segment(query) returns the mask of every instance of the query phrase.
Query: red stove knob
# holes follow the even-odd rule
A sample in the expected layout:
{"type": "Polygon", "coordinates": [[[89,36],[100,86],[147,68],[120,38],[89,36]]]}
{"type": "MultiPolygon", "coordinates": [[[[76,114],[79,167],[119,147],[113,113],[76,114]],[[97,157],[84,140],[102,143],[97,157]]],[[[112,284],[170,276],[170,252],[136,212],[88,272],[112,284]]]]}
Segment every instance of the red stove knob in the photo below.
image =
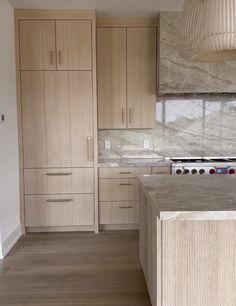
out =
{"type": "Polygon", "coordinates": [[[232,174],[230,175],[235,174],[236,170],[235,172],[235,169],[230,169],[229,172],[229,174],[232,174]]]}
{"type": "Polygon", "coordinates": [[[216,174],[216,170],[214,169],[210,169],[209,173],[212,174],[210,175],[216,174]]]}

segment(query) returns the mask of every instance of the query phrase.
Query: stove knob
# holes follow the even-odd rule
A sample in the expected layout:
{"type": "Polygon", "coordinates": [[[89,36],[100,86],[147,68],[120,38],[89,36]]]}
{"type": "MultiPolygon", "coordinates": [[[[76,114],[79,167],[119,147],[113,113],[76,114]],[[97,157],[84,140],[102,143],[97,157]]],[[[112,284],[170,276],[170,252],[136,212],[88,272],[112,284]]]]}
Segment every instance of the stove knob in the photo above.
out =
{"type": "Polygon", "coordinates": [[[205,170],[204,169],[200,169],[199,172],[201,175],[205,174],[205,170]]]}
{"type": "Polygon", "coordinates": [[[195,169],[194,169],[190,172],[194,175],[197,174],[197,170],[195,169]]]}
{"type": "Polygon", "coordinates": [[[178,175],[182,174],[182,170],[178,169],[176,171],[177,176],[178,175]]]}
{"type": "Polygon", "coordinates": [[[229,174],[232,174],[230,175],[235,174],[235,169],[230,169],[229,172],[229,174]]]}
{"type": "Polygon", "coordinates": [[[212,175],[216,174],[216,170],[214,169],[210,169],[209,173],[212,175]]]}
{"type": "Polygon", "coordinates": [[[189,169],[185,169],[183,173],[184,174],[189,174],[190,173],[189,169]]]}

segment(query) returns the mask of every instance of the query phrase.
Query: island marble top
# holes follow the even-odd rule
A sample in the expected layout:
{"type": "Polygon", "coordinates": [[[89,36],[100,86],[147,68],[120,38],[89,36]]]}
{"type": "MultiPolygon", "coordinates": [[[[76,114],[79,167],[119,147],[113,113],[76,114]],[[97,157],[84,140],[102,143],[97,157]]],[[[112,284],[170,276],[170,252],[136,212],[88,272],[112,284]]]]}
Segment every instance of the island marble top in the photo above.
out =
{"type": "Polygon", "coordinates": [[[192,176],[160,175],[147,175],[143,176],[139,176],[141,187],[143,191],[156,209],[158,217],[162,220],[236,220],[236,175],[218,175],[192,176]]]}

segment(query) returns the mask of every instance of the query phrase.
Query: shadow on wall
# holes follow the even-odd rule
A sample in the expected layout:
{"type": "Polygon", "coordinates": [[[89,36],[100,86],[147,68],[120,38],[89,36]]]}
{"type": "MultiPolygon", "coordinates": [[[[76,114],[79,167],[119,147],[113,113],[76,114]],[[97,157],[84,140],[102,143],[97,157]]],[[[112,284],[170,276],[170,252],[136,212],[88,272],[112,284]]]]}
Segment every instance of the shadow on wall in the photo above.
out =
{"type": "Polygon", "coordinates": [[[210,95],[185,96],[173,97],[165,97],[159,98],[156,104],[156,125],[155,129],[149,130],[103,130],[99,131],[99,158],[158,158],[178,156],[194,156],[198,157],[209,156],[236,156],[236,95],[223,94],[214,96],[210,95]],[[111,140],[111,150],[104,150],[104,140],[111,140]],[[144,140],[149,140],[150,146],[150,150],[144,150],[143,146],[144,140]]]}

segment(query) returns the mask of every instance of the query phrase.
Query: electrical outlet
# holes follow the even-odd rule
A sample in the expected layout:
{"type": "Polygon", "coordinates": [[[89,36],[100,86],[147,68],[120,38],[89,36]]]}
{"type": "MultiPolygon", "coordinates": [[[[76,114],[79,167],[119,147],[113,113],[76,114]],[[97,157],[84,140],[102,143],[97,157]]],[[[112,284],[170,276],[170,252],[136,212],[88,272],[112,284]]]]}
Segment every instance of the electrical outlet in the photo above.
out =
{"type": "Polygon", "coordinates": [[[144,149],[150,149],[150,141],[148,140],[144,140],[144,149]]]}
{"type": "Polygon", "coordinates": [[[110,150],[111,148],[111,142],[108,140],[106,140],[105,143],[105,148],[106,150],[110,150]]]}

